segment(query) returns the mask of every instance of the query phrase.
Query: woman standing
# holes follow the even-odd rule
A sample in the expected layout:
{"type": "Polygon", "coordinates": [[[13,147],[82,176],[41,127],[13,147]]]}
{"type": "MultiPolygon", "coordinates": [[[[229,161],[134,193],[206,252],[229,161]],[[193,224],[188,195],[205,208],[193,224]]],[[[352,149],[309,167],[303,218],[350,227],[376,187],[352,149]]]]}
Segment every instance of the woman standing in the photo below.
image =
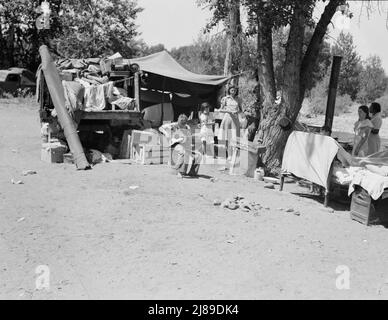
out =
{"type": "Polygon", "coordinates": [[[370,120],[368,107],[364,105],[359,107],[358,112],[359,118],[357,122],[355,123],[354,128],[355,135],[352,156],[363,157],[367,156],[369,153],[368,142],[368,138],[372,128],[373,130],[373,125],[370,120]]]}
{"type": "Polygon", "coordinates": [[[231,140],[239,137],[240,130],[240,126],[239,119],[238,115],[241,110],[241,104],[238,97],[238,89],[232,85],[228,90],[228,94],[222,98],[221,103],[221,108],[217,111],[225,113],[219,129],[218,136],[218,141],[224,144],[226,149],[230,156],[229,144],[231,140]]]}
{"type": "Polygon", "coordinates": [[[373,125],[373,129],[371,129],[371,132],[368,139],[368,147],[369,149],[368,154],[372,154],[380,151],[381,146],[381,142],[379,134],[379,131],[382,125],[381,108],[380,104],[376,102],[372,102],[369,108],[369,110],[371,115],[371,121],[373,125]]]}

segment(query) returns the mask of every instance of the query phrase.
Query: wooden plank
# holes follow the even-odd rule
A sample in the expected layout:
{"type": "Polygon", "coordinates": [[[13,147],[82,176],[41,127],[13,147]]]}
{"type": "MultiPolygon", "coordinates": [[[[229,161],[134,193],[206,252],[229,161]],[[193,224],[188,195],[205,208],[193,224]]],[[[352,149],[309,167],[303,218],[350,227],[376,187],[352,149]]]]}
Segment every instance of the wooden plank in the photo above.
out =
{"type": "Polygon", "coordinates": [[[139,111],[141,110],[141,106],[140,91],[140,76],[139,72],[136,72],[134,76],[134,96],[136,103],[136,110],[139,111]]]}
{"type": "Polygon", "coordinates": [[[82,119],[91,120],[125,120],[140,119],[141,117],[141,113],[137,111],[129,110],[131,111],[121,110],[115,110],[117,111],[109,110],[104,110],[102,111],[97,111],[83,112],[82,117],[82,119]]]}

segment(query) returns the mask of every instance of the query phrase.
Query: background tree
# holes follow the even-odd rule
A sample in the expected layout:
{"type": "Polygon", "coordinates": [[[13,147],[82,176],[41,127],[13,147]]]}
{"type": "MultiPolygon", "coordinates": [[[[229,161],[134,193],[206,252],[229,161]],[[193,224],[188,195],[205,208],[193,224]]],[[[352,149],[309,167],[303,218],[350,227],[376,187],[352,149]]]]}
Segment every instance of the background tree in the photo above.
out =
{"type": "Polygon", "coordinates": [[[362,103],[366,104],[371,102],[375,100],[383,95],[387,88],[387,78],[384,70],[382,64],[380,57],[373,55],[368,58],[363,64],[363,67],[360,76],[360,90],[357,96],[357,100],[362,103]]]}
{"type": "Polygon", "coordinates": [[[362,69],[361,58],[357,52],[356,47],[353,43],[353,38],[351,34],[347,33],[341,32],[332,48],[333,55],[337,55],[342,56],[341,68],[338,86],[338,94],[343,95],[348,94],[352,100],[356,99],[358,91],[360,90],[360,76],[362,69]]]}
{"type": "MultiPolygon", "coordinates": [[[[240,8],[241,4],[240,0],[197,0],[198,5],[208,7],[213,13],[213,17],[207,25],[205,30],[208,31],[221,22],[223,22],[225,29],[225,38],[226,42],[224,62],[224,75],[238,75],[241,71],[241,57],[243,53],[243,40],[244,36],[242,30],[240,15],[240,8]]],[[[238,77],[234,77],[232,81],[234,85],[238,86],[238,77]]]]}
{"type": "Polygon", "coordinates": [[[4,0],[0,0],[0,68],[19,67],[25,67],[34,71],[38,66],[40,61],[38,49],[41,44],[46,44],[50,46],[51,40],[60,34],[62,30],[59,14],[60,10],[60,0],[54,0],[50,1],[50,7],[51,11],[50,20],[50,29],[37,30],[36,25],[36,20],[40,14],[37,9],[40,5],[41,1],[37,0],[16,0],[12,1],[4,0]]]}
{"type": "Polygon", "coordinates": [[[162,51],[166,50],[165,46],[162,44],[150,45],[152,46],[147,45],[143,40],[140,40],[138,43],[139,51],[137,52],[137,56],[138,55],[144,56],[149,55],[162,51]]]}
{"type": "Polygon", "coordinates": [[[138,33],[136,29],[135,21],[137,14],[143,10],[137,6],[137,2],[133,0],[87,0],[83,1],[69,0],[63,0],[62,3],[63,16],[61,18],[64,30],[63,34],[56,39],[57,51],[65,57],[78,58],[94,57],[120,52],[123,56],[128,57],[135,56],[140,49],[139,44],[136,40],[138,33]]]}
{"type": "Polygon", "coordinates": [[[213,36],[207,35],[202,35],[191,45],[171,49],[171,55],[183,66],[187,69],[195,73],[206,74],[223,74],[225,57],[226,44],[225,37],[221,34],[213,36]]]}

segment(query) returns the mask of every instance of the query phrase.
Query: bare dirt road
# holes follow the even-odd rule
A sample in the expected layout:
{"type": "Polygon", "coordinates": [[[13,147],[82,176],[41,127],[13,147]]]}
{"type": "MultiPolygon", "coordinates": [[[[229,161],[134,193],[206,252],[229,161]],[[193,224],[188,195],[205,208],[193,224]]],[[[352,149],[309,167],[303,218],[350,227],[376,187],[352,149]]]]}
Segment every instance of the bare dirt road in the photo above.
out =
{"type": "Polygon", "coordinates": [[[351,220],[347,208],[333,203],[334,213],[325,209],[320,201],[295,194],[306,191],[293,184],[287,184],[284,191],[263,189],[263,184],[252,179],[228,175],[210,167],[202,167],[200,172],[203,176],[198,179],[177,179],[166,166],[143,166],[131,164],[99,164],[89,171],[76,171],[74,165],[64,164],[50,165],[40,161],[40,137],[37,107],[34,103],[20,104],[7,100],[0,101],[0,298],[5,299],[291,299],[384,299],[388,298],[388,230],[381,226],[367,227],[351,220]],[[238,210],[233,211],[213,206],[214,198],[224,199],[237,194],[261,204],[263,208],[256,215],[238,210]],[[349,289],[339,290],[335,284],[341,284],[341,276],[345,276],[349,269],[349,289]],[[39,284],[42,276],[49,280],[48,287],[40,288],[39,284]],[[36,170],[36,175],[21,176],[22,170],[36,170]],[[292,208],[301,214],[287,213],[278,208],[292,208]],[[24,184],[12,184],[11,179],[22,180],[24,184]],[[208,177],[216,177],[213,183],[208,177]]]}

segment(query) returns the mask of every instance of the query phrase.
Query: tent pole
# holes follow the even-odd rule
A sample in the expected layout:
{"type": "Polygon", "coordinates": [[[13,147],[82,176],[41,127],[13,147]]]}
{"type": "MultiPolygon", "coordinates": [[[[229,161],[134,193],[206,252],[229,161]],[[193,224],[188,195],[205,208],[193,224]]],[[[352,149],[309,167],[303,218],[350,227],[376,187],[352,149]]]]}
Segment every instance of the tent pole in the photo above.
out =
{"type": "Polygon", "coordinates": [[[164,102],[165,86],[165,82],[166,78],[164,77],[163,76],[162,89],[162,98],[161,115],[161,125],[163,125],[164,113],[164,102]]]}
{"type": "Polygon", "coordinates": [[[331,74],[329,86],[329,92],[328,96],[326,109],[325,122],[324,126],[330,129],[330,133],[332,129],[335,108],[336,96],[340,71],[342,57],[340,56],[334,56],[333,58],[331,74]]]}
{"type": "Polygon", "coordinates": [[[140,111],[141,107],[140,102],[140,77],[139,72],[136,72],[134,75],[134,96],[136,104],[136,111],[140,111]]]}

